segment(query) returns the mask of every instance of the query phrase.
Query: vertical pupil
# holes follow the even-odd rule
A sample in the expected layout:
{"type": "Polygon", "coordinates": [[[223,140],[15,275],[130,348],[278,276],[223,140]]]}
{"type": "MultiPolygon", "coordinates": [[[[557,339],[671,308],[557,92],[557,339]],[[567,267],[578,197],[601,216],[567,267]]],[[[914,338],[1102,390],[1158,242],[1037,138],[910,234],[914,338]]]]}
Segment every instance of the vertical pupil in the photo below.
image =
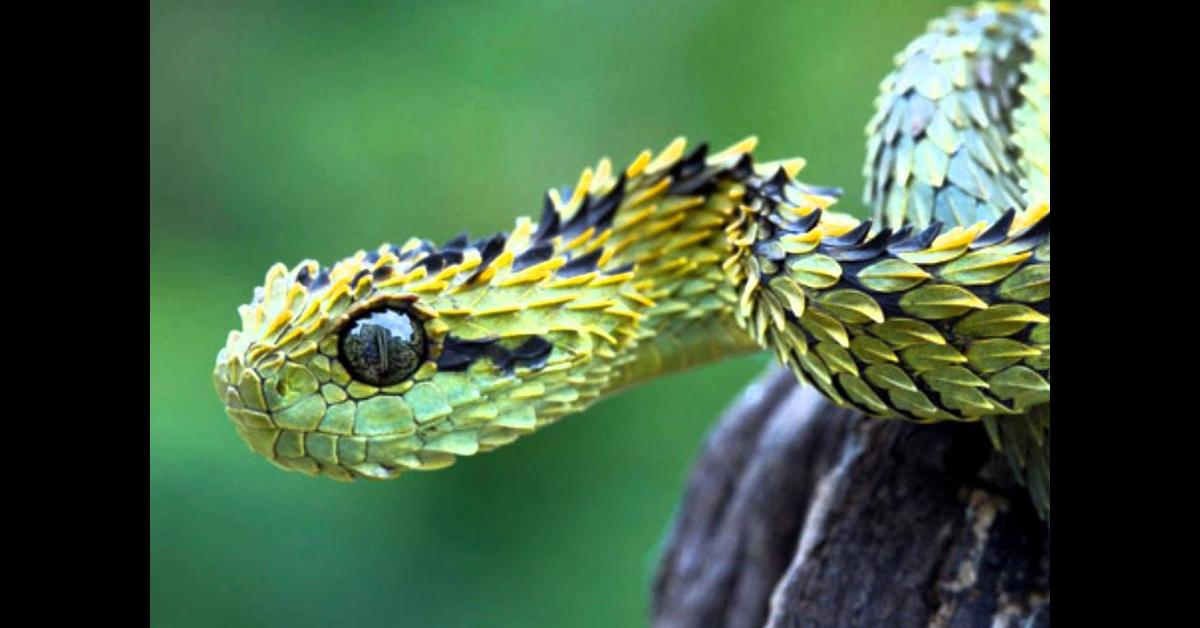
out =
{"type": "Polygon", "coordinates": [[[387,331],[380,327],[370,328],[374,334],[376,342],[375,343],[377,356],[375,362],[377,366],[377,370],[381,372],[386,372],[387,368],[387,361],[390,335],[387,331]]]}
{"type": "Polygon", "coordinates": [[[358,316],[345,328],[340,339],[339,358],[350,374],[356,379],[376,386],[385,386],[401,382],[412,374],[425,358],[425,340],[422,327],[407,312],[392,308],[385,308],[358,316]]]}

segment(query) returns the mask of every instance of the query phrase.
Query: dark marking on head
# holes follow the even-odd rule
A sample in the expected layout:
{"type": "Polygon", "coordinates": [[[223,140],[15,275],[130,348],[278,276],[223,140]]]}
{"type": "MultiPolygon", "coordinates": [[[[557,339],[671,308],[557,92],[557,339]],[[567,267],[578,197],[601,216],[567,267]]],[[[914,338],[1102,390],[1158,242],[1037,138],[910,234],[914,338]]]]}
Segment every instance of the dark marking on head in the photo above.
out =
{"type": "Polygon", "coordinates": [[[513,350],[514,356],[520,359],[530,359],[540,357],[545,355],[551,351],[552,347],[550,343],[539,336],[532,336],[513,350]]]}
{"type": "Polygon", "coordinates": [[[415,267],[424,267],[431,273],[435,273],[441,270],[445,267],[445,260],[441,254],[436,252],[434,252],[429,254],[415,265],[415,267]]]}
{"type": "Polygon", "coordinates": [[[468,246],[469,238],[468,232],[464,231],[451,239],[440,248],[435,247],[428,241],[423,241],[417,251],[427,251],[428,255],[415,264],[414,268],[423,266],[431,273],[436,273],[448,266],[460,263],[463,259],[463,250],[468,246]]]}
{"type": "Polygon", "coordinates": [[[572,239],[585,232],[589,227],[593,228],[598,232],[608,228],[611,224],[616,212],[624,198],[626,182],[626,175],[622,172],[611,190],[603,196],[596,199],[590,193],[584,196],[578,208],[568,221],[556,230],[565,239],[572,239]]]}
{"type": "Polygon", "coordinates": [[[392,275],[393,271],[391,265],[386,265],[376,269],[373,273],[373,280],[378,281],[382,280],[392,275]]]}
{"type": "Polygon", "coordinates": [[[511,352],[516,366],[532,369],[543,368],[553,348],[552,344],[539,336],[533,336],[517,347],[511,352]]]}
{"type": "Polygon", "coordinates": [[[513,273],[523,269],[545,261],[551,258],[554,252],[554,247],[552,243],[542,243],[528,249],[515,258],[512,265],[513,273]]]}
{"type": "Polygon", "coordinates": [[[480,358],[491,356],[497,349],[504,350],[497,344],[499,339],[493,338],[474,340],[463,339],[448,334],[443,341],[442,352],[437,361],[437,366],[440,371],[463,371],[480,358]]]}
{"type": "Polygon", "coordinates": [[[476,340],[468,340],[449,335],[443,340],[443,350],[437,361],[439,371],[464,371],[481,359],[488,359],[500,370],[510,374],[515,367],[535,369],[543,367],[553,347],[551,343],[538,336],[532,336],[512,350],[505,348],[496,337],[476,340]]]}
{"type": "Polygon", "coordinates": [[[560,231],[562,236],[568,240],[576,237],[584,232],[589,225],[588,218],[591,204],[593,200],[591,194],[585,194],[577,209],[570,219],[562,226],[560,231]]]}
{"type": "Polygon", "coordinates": [[[487,241],[480,250],[481,260],[481,265],[486,266],[503,252],[504,246],[508,237],[507,233],[502,232],[497,234],[487,241]]]}
{"type": "Polygon", "coordinates": [[[534,335],[511,351],[497,344],[492,347],[488,356],[496,367],[506,374],[512,375],[517,367],[536,369],[544,366],[552,347],[550,343],[534,335]]]}
{"type": "Polygon", "coordinates": [[[443,350],[436,362],[437,367],[439,371],[448,372],[465,371],[475,359],[473,356],[453,350],[443,346],[443,350]]]}
{"type": "Polygon", "coordinates": [[[596,270],[596,263],[603,254],[603,248],[598,248],[590,252],[574,258],[560,268],[557,273],[557,277],[568,278],[584,274],[596,270]]]}
{"type": "Polygon", "coordinates": [[[477,242],[474,247],[479,250],[481,261],[476,271],[472,275],[468,281],[469,282],[475,281],[503,251],[508,236],[505,232],[501,232],[484,241],[477,242]]]}
{"type": "Polygon", "coordinates": [[[553,237],[559,233],[560,227],[560,217],[558,212],[549,193],[544,198],[542,215],[539,220],[537,229],[531,238],[534,243],[540,243],[553,237]]]}
{"type": "Polygon", "coordinates": [[[597,201],[590,209],[590,214],[587,219],[589,225],[595,228],[598,233],[608,228],[611,224],[616,212],[624,198],[626,181],[626,173],[622,172],[611,190],[597,201]]]}

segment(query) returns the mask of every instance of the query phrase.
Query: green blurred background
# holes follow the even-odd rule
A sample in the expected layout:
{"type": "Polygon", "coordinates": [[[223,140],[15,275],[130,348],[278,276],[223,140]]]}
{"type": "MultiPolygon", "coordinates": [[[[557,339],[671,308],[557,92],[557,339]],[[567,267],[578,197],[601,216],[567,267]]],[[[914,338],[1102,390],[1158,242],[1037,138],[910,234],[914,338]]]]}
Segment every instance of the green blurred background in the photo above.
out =
{"type": "Polygon", "coordinates": [[[517,214],[537,214],[545,187],[574,182],[580,169],[605,154],[623,166],[643,148],[661,149],[677,133],[719,147],[757,133],[763,160],[801,155],[810,161],[801,179],[847,190],[841,210],[861,213],[863,129],[892,56],[950,4],[943,2],[629,2],[155,2],[151,6],[150,597],[155,626],[620,626],[645,624],[657,552],[706,429],[767,362],[766,355],[743,358],[654,382],[490,455],[461,461],[449,470],[391,481],[345,484],[279,471],[244,447],[223,411],[209,379],[216,353],[270,263],[311,257],[328,263],[358,249],[419,235],[439,242],[466,228],[477,236],[509,228],[517,214]]]}

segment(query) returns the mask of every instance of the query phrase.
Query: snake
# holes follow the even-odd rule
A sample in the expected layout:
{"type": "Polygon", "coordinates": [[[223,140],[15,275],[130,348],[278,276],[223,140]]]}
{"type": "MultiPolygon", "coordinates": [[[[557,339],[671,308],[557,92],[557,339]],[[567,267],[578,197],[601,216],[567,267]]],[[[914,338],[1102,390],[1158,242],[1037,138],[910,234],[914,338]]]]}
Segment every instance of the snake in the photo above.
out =
{"type": "Polygon", "coordinates": [[[464,233],[440,245],[420,237],[359,251],[327,267],[314,260],[272,265],[218,354],[212,380],[233,425],[248,447],[280,468],[342,480],[394,478],[406,472],[443,469],[460,458],[498,449],[614,394],[668,373],[764,350],[830,401],[877,419],[980,422],[997,449],[1003,451],[1043,517],[1048,519],[1050,406],[1049,5],[1000,3],[950,10],[896,56],[867,127],[866,220],[833,210],[842,191],[801,181],[804,159],[758,160],[753,136],[718,151],[677,138],[659,152],[642,151],[622,169],[606,158],[583,170],[576,184],[547,190],[538,219],[518,217],[511,230],[475,240],[464,233]]]}

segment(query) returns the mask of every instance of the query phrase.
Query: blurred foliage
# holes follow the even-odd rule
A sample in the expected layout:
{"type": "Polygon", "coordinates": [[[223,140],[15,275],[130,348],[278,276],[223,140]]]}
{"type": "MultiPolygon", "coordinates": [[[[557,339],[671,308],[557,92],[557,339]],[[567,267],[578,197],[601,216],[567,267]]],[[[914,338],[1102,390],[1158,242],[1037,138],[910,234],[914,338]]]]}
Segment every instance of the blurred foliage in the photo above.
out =
{"type": "Polygon", "coordinates": [[[847,190],[840,209],[861,213],[863,129],[893,55],[948,6],[945,2],[596,2],[155,2],[150,7],[151,294],[150,363],[151,620],[157,626],[607,626],[644,624],[656,554],[704,431],[768,359],[761,354],[650,383],[494,454],[467,459],[448,470],[385,482],[344,484],[279,471],[246,449],[227,420],[209,382],[215,354],[270,263],[312,257],[328,263],[356,250],[416,235],[441,241],[465,228],[478,235],[509,228],[517,214],[537,214],[545,187],[575,181],[580,169],[606,154],[623,165],[644,147],[659,149],[678,133],[719,146],[756,133],[764,160],[800,155],[810,160],[802,179],[847,190]]]}

